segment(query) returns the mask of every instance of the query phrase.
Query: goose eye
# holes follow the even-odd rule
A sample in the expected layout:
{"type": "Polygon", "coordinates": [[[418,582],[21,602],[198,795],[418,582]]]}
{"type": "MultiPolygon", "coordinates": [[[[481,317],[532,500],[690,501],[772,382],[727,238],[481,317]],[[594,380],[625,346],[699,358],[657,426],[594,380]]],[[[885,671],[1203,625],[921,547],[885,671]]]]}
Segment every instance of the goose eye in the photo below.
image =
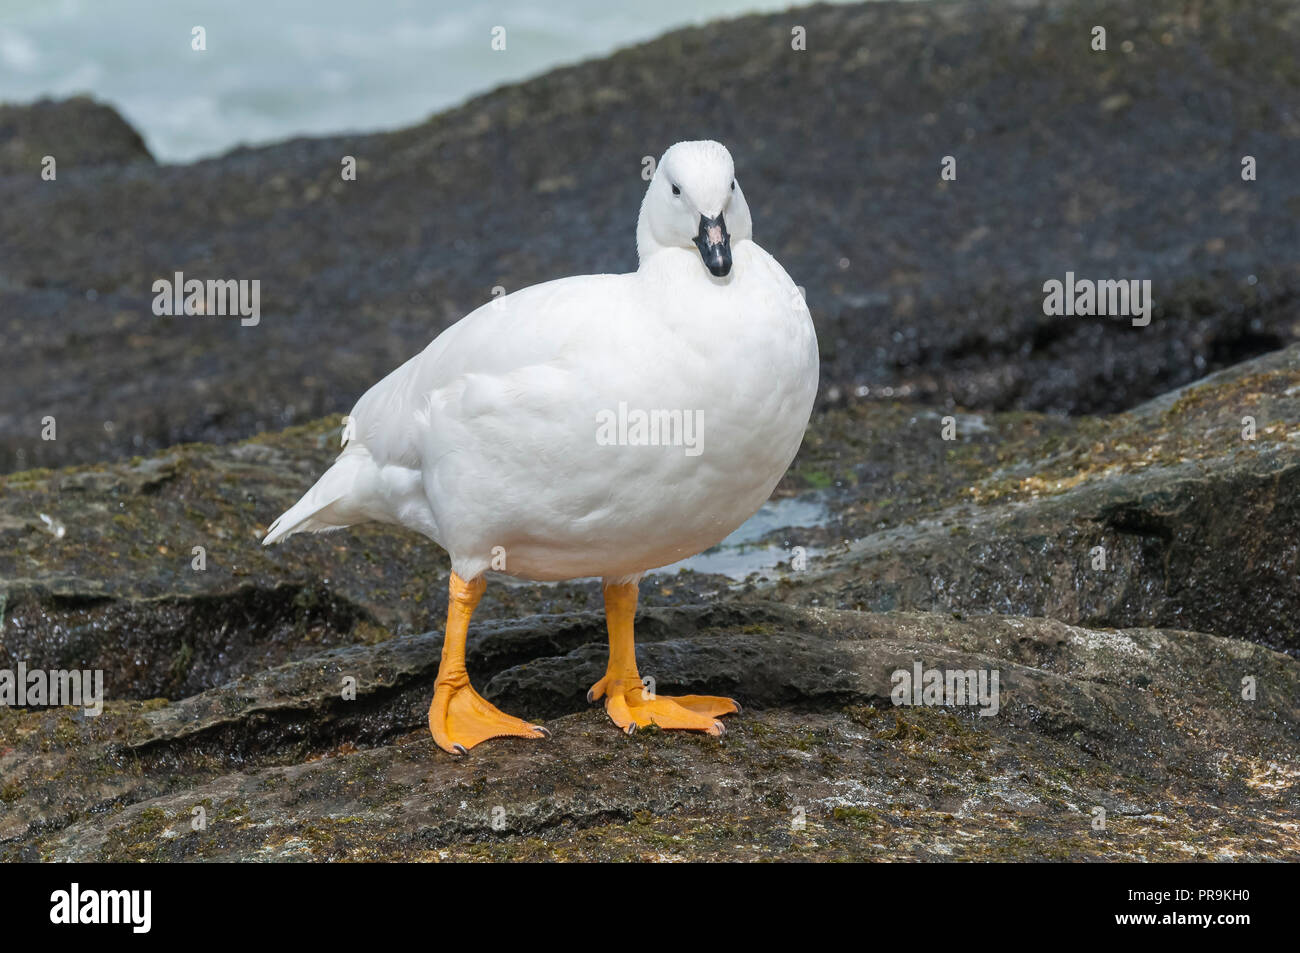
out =
{"type": "Polygon", "coordinates": [[[736,183],[734,179],[733,180],[730,187],[732,191],[735,191],[736,185],[736,183]]]}
{"type": "Polygon", "coordinates": [[[680,190],[678,186],[672,184],[672,192],[674,196],[680,195],[680,190]]]}

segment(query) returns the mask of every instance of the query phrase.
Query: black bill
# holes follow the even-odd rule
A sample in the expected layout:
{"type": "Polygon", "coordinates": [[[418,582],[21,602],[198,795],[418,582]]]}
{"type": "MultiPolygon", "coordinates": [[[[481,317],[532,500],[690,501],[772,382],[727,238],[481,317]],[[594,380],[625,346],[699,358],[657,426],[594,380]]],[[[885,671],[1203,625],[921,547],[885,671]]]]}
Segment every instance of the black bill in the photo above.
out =
{"type": "Polygon", "coordinates": [[[732,264],[729,233],[726,228],[724,216],[720,213],[717,217],[711,218],[701,215],[699,232],[695,240],[707,268],[714,276],[723,277],[730,272],[732,264]]]}

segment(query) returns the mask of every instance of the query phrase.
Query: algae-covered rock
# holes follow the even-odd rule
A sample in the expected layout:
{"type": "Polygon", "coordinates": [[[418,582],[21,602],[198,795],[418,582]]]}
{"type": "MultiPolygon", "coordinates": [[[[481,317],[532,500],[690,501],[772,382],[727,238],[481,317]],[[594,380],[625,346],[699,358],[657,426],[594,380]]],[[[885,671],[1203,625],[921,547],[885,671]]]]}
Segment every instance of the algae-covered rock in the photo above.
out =
{"type": "Polygon", "coordinates": [[[582,700],[603,626],[594,612],[573,619],[527,618],[472,643],[470,659],[494,700],[531,716],[549,710],[552,740],[489,744],[462,761],[439,755],[424,732],[424,703],[438,650],[437,636],[404,636],[379,646],[333,649],[164,707],[115,702],[101,718],[77,721],[60,712],[5,716],[0,725],[8,807],[0,829],[0,856],[64,860],[553,858],[568,859],[1003,859],[1256,859],[1288,857],[1295,849],[1295,750],[1300,672],[1294,660],[1255,645],[1191,633],[1148,629],[1107,632],[1015,617],[961,621],[935,614],[877,614],[757,606],[646,610],[642,667],[664,689],[733,691],[750,703],[721,740],[661,731],[625,736],[582,700]],[[894,672],[918,665],[999,672],[998,709],[893,706],[894,672]],[[483,643],[513,635],[544,655],[498,669],[483,643]],[[356,700],[340,697],[343,675],[357,678],[356,700]],[[1259,696],[1244,701],[1239,683],[1255,678],[1259,696]]]}
{"type": "Polygon", "coordinates": [[[0,856],[55,859],[524,858],[778,858],[1261,859],[1293,856],[1300,743],[1300,661],[1267,646],[1295,649],[1294,494],[1299,346],[1244,364],[1121,416],[1072,421],[1026,414],[961,415],[958,440],[944,441],[940,415],[913,405],[839,411],[815,417],[806,449],[779,492],[814,495],[829,507],[825,525],[773,530],[781,544],[813,551],[804,569],[765,570],[742,581],[690,572],[647,578],[638,628],[640,668],[663,693],[730,693],[746,706],[721,743],[667,732],[624,737],[584,697],[604,668],[604,633],[596,584],[490,585],[470,635],[469,668],[478,686],[505,709],[550,725],[551,741],[488,743],[459,763],[434,748],[423,723],[440,652],[447,562],[434,546],[400,530],[373,526],[262,549],[259,534],[332,454],[337,419],[226,447],[184,446],[144,460],[0,477],[0,573],[6,621],[0,666],[103,669],[108,705],[97,719],[65,709],[0,712],[0,856]],[[999,674],[995,705],[895,706],[896,673],[923,670],[999,674]],[[1107,569],[1092,569],[1093,544],[1107,548],[1107,569]],[[1256,417],[1255,440],[1242,439],[1240,416],[1256,417]],[[1177,619],[1198,619],[1202,633],[1170,627],[1177,619]]]}
{"type": "MultiPolygon", "coordinates": [[[[796,474],[853,460],[838,477],[854,486],[844,492],[843,544],[809,566],[816,579],[787,582],[780,590],[792,600],[881,610],[898,607],[1050,616],[1095,626],[1183,626],[1300,653],[1300,351],[1293,347],[1237,366],[1115,417],[1044,423],[1012,415],[956,425],[957,439],[944,443],[937,415],[914,415],[882,441],[868,412],[851,418],[862,430],[850,445],[804,455],[796,474]],[[907,440],[931,446],[937,458],[906,470],[908,500],[883,499],[897,479],[871,480],[872,459],[898,445],[915,454],[907,440]]],[[[845,421],[827,422],[818,431],[847,427],[845,421]]]]}

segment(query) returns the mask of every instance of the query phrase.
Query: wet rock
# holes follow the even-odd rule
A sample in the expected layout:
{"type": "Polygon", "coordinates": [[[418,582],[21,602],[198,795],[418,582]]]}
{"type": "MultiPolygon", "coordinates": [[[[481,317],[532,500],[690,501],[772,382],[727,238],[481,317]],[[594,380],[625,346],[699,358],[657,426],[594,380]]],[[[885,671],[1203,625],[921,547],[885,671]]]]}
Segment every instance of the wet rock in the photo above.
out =
{"type": "Polygon", "coordinates": [[[1274,174],[1241,183],[1236,128],[1269,168],[1292,137],[1294,7],[1214,3],[1108,7],[1112,53],[1071,58],[1101,14],[1093,5],[874,5],[811,9],[690,31],[494,93],[412,130],[380,136],[298,141],[185,167],[105,166],[47,192],[0,177],[7,239],[0,254],[0,313],[14,346],[0,350],[0,462],[102,462],[0,475],[0,668],[101,669],[107,686],[105,713],[0,707],[0,859],[1283,859],[1295,855],[1299,767],[1300,347],[1295,316],[1295,182],[1274,174]],[[446,607],[447,557],[416,535],[372,525],[261,548],[266,523],[295,500],[338,452],[339,417],[282,425],[347,406],[354,395],[488,293],[562,273],[630,268],[641,157],[684,135],[716,135],[734,143],[769,246],[808,288],[823,345],[826,397],[777,496],[795,503],[752,544],[780,551],[784,565],[739,579],[691,571],[647,577],[638,622],[639,665],[660,693],[731,693],[746,706],[721,741],[667,731],[621,735],[584,696],[606,661],[598,584],[491,583],[471,629],[468,665],[477,686],[505,709],[549,724],[549,742],[495,741],[457,762],[433,747],[425,726],[446,607]],[[1038,289],[1068,267],[1156,278],[1158,313],[1148,328],[1042,316],[1038,289]],[[147,317],[149,280],[174,271],[266,278],[262,324],[147,317]],[[921,668],[999,675],[997,714],[970,705],[894,706],[894,674],[921,668]],[[705,43],[718,70],[747,80],[702,92],[664,64],[695,60],[705,43]],[[791,142],[820,172],[794,202],[787,196],[791,142]],[[936,142],[960,154],[957,184],[915,175],[937,161],[936,142]],[[573,227],[607,250],[607,261],[574,260],[573,227]],[[788,51],[790,16],[809,28],[807,56],[788,51]],[[361,159],[358,183],[335,182],[340,154],[361,159]],[[36,438],[43,414],[58,416],[58,441],[36,438]],[[534,241],[518,243],[517,220],[539,223],[534,241]]]}
{"type": "MultiPolygon", "coordinates": [[[[1300,610],[1294,586],[1300,530],[1295,488],[1300,440],[1300,346],[1243,364],[1120,416],[1070,419],[1020,413],[963,418],[950,441],[939,413],[910,405],[876,406],[819,414],[781,493],[813,492],[830,507],[829,525],[776,530],[770,543],[818,550],[803,572],[784,567],[742,583],[692,572],[651,577],[642,588],[648,606],[766,597],[808,605],[1041,615],[1086,625],[1185,627],[1295,651],[1300,610]],[[1254,439],[1242,439],[1245,418],[1253,420],[1254,439]]],[[[0,664],[95,667],[116,673],[118,697],[180,697],[327,646],[369,643],[437,628],[445,613],[446,557],[438,547],[410,533],[375,525],[295,540],[269,551],[259,544],[267,522],[296,499],[336,452],[337,418],[228,447],[186,446],[146,459],[53,472],[29,471],[0,479],[0,664]],[[65,527],[62,538],[46,532],[41,513],[65,527]]],[[[580,581],[560,586],[492,585],[477,619],[600,609],[598,585],[580,581]]]]}
{"type": "MultiPolygon", "coordinates": [[[[923,442],[945,458],[905,475],[919,501],[881,500],[896,480],[845,491],[843,536],[852,540],[811,562],[809,579],[785,581],[778,590],[791,600],[882,610],[897,608],[1044,615],[1092,626],[1183,626],[1300,653],[1300,594],[1293,583],[1300,568],[1300,347],[1294,346],[1225,371],[1121,415],[1036,428],[1034,421],[994,419],[994,428],[971,436],[978,448],[940,440],[940,420],[911,418],[887,435],[872,432],[873,448],[923,442]]],[[[818,472],[817,452],[800,460],[801,473],[818,472]]],[[[840,459],[868,459],[870,448],[857,457],[839,448],[840,459]]]]}
{"type": "Polygon", "coordinates": [[[1285,0],[1122,3],[1079,2],[898,4],[816,7],[696,28],[498,90],[403,132],[294,141],[185,166],[134,165],[45,187],[27,175],[0,180],[5,241],[0,252],[0,472],[130,456],[193,440],[225,442],[348,409],[363,390],[500,287],[512,290],[556,276],[632,269],[643,160],[681,138],[716,137],[731,144],[755,212],[756,236],[806,289],[823,352],[823,403],[903,397],[940,406],[1088,413],[1121,410],[1235,362],[1297,340],[1300,180],[1287,173],[1297,137],[1295,56],[1300,13],[1285,0]],[[1155,310],[1147,328],[1114,319],[1044,316],[1042,283],[1070,271],[1081,277],[1151,279],[1155,310]],[[179,271],[191,278],[261,280],[261,321],[245,328],[236,316],[155,317],[151,283],[179,271]],[[1108,24],[1109,51],[1091,51],[1091,28],[1108,24]],[[1257,158],[1257,181],[1241,180],[1242,155],[1257,158]],[[791,50],[792,25],[807,29],[808,50],[791,50]],[[357,181],[341,181],[340,160],[357,158],[357,181]],[[957,180],[939,178],[944,155],[956,158],[957,180]],[[58,420],[59,439],[41,440],[44,417],[58,420]]]}
{"type": "Polygon", "coordinates": [[[604,630],[596,584],[490,585],[470,635],[469,664],[477,685],[504,709],[547,722],[556,737],[541,745],[500,741],[453,762],[431,746],[423,723],[442,643],[436,626],[445,610],[446,557],[414,535],[375,525],[263,549],[258,537],[335,453],[338,418],[224,447],[188,445],[146,459],[0,477],[0,667],[103,668],[109,702],[103,715],[0,709],[0,857],[53,859],[528,858],[1279,858],[1294,850],[1300,662],[1266,645],[1294,649],[1295,468],[1299,346],[1246,363],[1116,417],[1069,419],[1029,414],[961,415],[956,441],[944,441],[940,413],[913,405],[872,406],[819,414],[781,494],[813,493],[830,508],[828,525],[774,530],[779,545],[817,548],[806,567],[733,580],[689,572],[647,579],[638,624],[640,668],[662,693],[731,693],[746,706],[721,743],[666,732],[624,737],[584,697],[604,667],[604,630]],[[999,710],[893,706],[893,673],[916,665],[948,671],[999,671],[999,710]],[[1162,619],[1196,619],[1208,633],[1173,629],[1162,619]],[[1107,547],[1108,570],[1092,570],[1092,545],[1107,547]],[[59,539],[42,528],[41,512],[67,527],[59,539]],[[1242,440],[1242,417],[1255,418],[1255,440],[1242,440]],[[863,607],[944,610],[876,613],[863,607]]]}
{"type": "Polygon", "coordinates": [[[1286,819],[1294,814],[1300,662],[1253,644],[1184,632],[1088,630],[1046,620],[818,611],[771,605],[646,610],[640,621],[648,637],[642,669],[681,690],[733,689],[752,706],[733,718],[724,740],[652,731],[628,738],[580,700],[602,624],[594,612],[575,620],[524,619],[513,629],[536,647],[549,639],[562,652],[493,672],[480,636],[470,653],[494,700],[522,713],[564,709],[548,742],[498,742],[457,761],[435,750],[422,728],[438,638],[420,634],[373,646],[332,649],[169,705],[115,702],[101,718],[77,721],[62,712],[0,713],[7,810],[0,825],[0,856],[72,860],[207,859],[670,858],[1146,858],[1284,857],[1298,845],[1286,819]],[[895,707],[889,699],[896,669],[923,666],[1000,671],[999,711],[983,717],[976,708],[895,707]],[[339,675],[357,677],[357,699],[340,698],[339,675]],[[1256,701],[1241,699],[1241,679],[1249,674],[1260,687],[1256,701]],[[1093,829],[1098,807],[1107,814],[1105,830],[1093,829]],[[795,651],[801,664],[780,664],[795,651]]]}
{"type": "Polygon", "coordinates": [[[208,594],[135,599],[81,594],[57,594],[43,589],[21,590],[5,599],[9,623],[0,656],[12,668],[19,660],[44,669],[90,668],[104,671],[120,696],[134,698],[181,697],[302,654],[304,650],[345,641],[350,634],[361,640],[376,630],[369,612],[319,586],[285,585],[266,587],[244,584],[208,594]]]}

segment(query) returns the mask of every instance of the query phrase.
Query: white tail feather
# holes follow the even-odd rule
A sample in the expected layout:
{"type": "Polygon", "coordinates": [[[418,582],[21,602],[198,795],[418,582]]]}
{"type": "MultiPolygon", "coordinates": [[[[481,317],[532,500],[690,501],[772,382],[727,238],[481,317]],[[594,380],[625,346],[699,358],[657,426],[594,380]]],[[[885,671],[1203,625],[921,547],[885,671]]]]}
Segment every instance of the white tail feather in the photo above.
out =
{"type": "Polygon", "coordinates": [[[270,545],[298,532],[320,532],[343,528],[365,519],[353,498],[358,480],[374,470],[373,460],[364,448],[356,445],[350,446],[304,496],[270,525],[262,541],[263,545],[270,545]]]}

